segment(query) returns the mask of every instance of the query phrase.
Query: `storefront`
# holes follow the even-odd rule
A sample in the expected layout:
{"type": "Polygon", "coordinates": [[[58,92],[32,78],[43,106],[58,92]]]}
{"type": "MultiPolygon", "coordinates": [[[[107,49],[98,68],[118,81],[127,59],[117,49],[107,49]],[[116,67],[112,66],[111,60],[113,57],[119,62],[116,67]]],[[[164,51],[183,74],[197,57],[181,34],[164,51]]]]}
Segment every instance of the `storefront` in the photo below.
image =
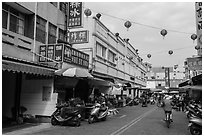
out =
{"type": "Polygon", "coordinates": [[[26,108],[25,114],[32,114],[33,116],[38,115],[44,115],[49,116],[55,109],[53,104],[55,104],[57,98],[56,94],[53,94],[54,70],[55,72],[56,68],[32,62],[14,58],[5,56],[2,56],[2,115],[3,121],[10,120],[17,120],[20,114],[22,113],[21,110],[22,107],[26,108]]]}

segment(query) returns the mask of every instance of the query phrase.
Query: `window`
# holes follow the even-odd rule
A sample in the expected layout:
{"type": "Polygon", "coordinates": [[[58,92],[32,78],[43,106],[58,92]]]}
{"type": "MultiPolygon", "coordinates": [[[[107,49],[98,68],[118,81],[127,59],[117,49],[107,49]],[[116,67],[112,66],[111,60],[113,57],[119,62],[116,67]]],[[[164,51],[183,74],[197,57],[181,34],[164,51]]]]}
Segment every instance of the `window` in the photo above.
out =
{"type": "MultiPolygon", "coordinates": [[[[10,17],[9,30],[16,33],[23,35],[24,35],[24,19],[25,17],[20,13],[14,9],[10,7],[10,17]]],[[[7,23],[6,21],[5,23],[7,23]]]]}
{"type": "Polygon", "coordinates": [[[8,17],[8,12],[4,10],[2,10],[2,27],[6,29],[7,29],[8,17]]]}
{"type": "Polygon", "coordinates": [[[36,27],[36,40],[45,44],[46,40],[46,20],[42,19],[41,17],[37,16],[37,20],[36,25],[37,29],[36,27]]]}
{"type": "Polygon", "coordinates": [[[159,88],[161,85],[162,84],[158,84],[159,88]]]}
{"type": "Polygon", "coordinates": [[[56,31],[57,27],[50,23],[49,24],[48,38],[48,44],[51,44],[56,43],[56,31]]]}
{"type": "Polygon", "coordinates": [[[108,60],[114,63],[115,59],[115,54],[111,51],[109,51],[108,54],[108,60]]]}
{"type": "Polygon", "coordinates": [[[60,10],[65,13],[66,11],[66,3],[64,2],[60,2],[60,10]]]}
{"type": "Polygon", "coordinates": [[[96,45],[97,55],[99,55],[101,57],[106,58],[106,48],[104,46],[97,42],[96,45]]]}
{"type": "Polygon", "coordinates": [[[63,40],[61,41],[66,41],[66,39],[64,31],[65,30],[59,29],[58,39],[63,40]]]}

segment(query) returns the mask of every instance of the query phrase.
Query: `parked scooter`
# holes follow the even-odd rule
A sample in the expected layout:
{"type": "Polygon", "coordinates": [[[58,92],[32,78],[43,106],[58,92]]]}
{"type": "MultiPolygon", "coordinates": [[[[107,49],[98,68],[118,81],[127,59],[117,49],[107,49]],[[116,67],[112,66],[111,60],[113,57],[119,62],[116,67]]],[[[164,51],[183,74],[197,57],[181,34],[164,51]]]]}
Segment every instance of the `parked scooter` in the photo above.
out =
{"type": "Polygon", "coordinates": [[[202,119],[197,117],[193,118],[192,117],[189,121],[188,128],[189,126],[190,133],[193,135],[201,135],[202,133],[202,119]]]}
{"type": "Polygon", "coordinates": [[[187,117],[187,118],[191,118],[196,117],[202,118],[202,110],[201,106],[200,106],[196,104],[189,104],[187,107],[187,109],[185,113],[186,113],[187,117]]]}
{"type": "Polygon", "coordinates": [[[105,121],[107,117],[108,112],[108,108],[105,104],[105,102],[104,102],[101,104],[97,103],[94,105],[92,110],[91,111],[90,115],[88,119],[88,123],[90,124],[96,121],[105,121]]]}
{"type": "Polygon", "coordinates": [[[81,122],[80,117],[81,119],[81,116],[79,112],[79,110],[72,110],[66,111],[66,107],[68,106],[64,105],[57,105],[56,108],[57,108],[55,112],[51,115],[51,124],[54,125],[71,125],[80,126],[81,122]],[[63,110],[63,115],[62,113],[63,110]]]}

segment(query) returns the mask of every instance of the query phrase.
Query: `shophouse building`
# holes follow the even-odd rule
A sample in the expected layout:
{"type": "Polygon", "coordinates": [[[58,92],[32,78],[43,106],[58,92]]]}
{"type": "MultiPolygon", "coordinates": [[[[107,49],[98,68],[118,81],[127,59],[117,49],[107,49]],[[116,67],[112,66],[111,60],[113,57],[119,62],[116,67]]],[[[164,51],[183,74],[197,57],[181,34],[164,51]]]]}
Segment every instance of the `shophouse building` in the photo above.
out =
{"type": "MultiPolygon", "coordinates": [[[[84,22],[84,27],[76,29],[70,29],[70,32],[74,32],[86,30],[88,33],[89,41],[84,44],[73,44],[72,46],[77,49],[86,53],[90,55],[89,62],[90,62],[89,69],[92,75],[96,77],[109,80],[114,83],[120,85],[127,86],[127,88],[123,88],[123,93],[128,96],[129,95],[134,96],[138,93],[136,91],[137,87],[145,87],[146,83],[145,74],[146,76],[147,69],[142,60],[139,56],[137,52],[136,45],[133,46],[130,42],[128,38],[121,38],[119,32],[113,32],[108,28],[100,21],[100,17],[90,16],[92,17],[85,17],[84,22]]],[[[121,94],[121,88],[116,88],[115,86],[111,87],[109,85],[100,87],[100,90],[105,93],[114,94],[121,94]]],[[[72,35],[70,35],[70,39],[72,39],[72,35]]]]}
{"type": "MultiPolygon", "coordinates": [[[[137,87],[146,87],[146,81],[145,77],[146,73],[146,68],[133,45],[129,43],[128,38],[123,39],[117,34],[112,32],[101,22],[99,18],[93,17],[84,18],[84,23],[83,28],[73,29],[68,29],[67,25],[69,21],[67,19],[67,3],[61,2],[3,2],[2,5],[2,113],[3,117],[12,118],[17,118],[21,112],[19,107],[23,106],[27,108],[26,113],[29,114],[43,116],[50,116],[55,109],[55,105],[59,101],[59,97],[66,96],[62,90],[72,90],[79,79],[67,78],[61,78],[68,80],[68,82],[56,81],[55,71],[61,69],[75,67],[83,69],[88,72],[89,71],[96,79],[89,83],[93,87],[99,88],[102,92],[110,94],[121,94],[119,93],[113,93],[114,85],[120,85],[118,89],[123,89],[125,94],[134,96],[138,93],[135,92],[137,87]],[[83,30],[88,31],[88,39],[87,43],[79,44],[73,43],[68,39],[71,39],[71,32],[83,30]],[[66,47],[70,54],[64,51],[61,54],[62,60],[56,57],[56,49],[62,48],[66,47]],[[63,59],[69,55],[71,55],[70,61],[66,61],[63,59]],[[57,88],[55,87],[64,87],[64,89],[57,88]],[[43,45],[47,48],[45,52],[43,45]]],[[[82,94],[91,93],[90,89],[86,88],[87,91],[82,94]]],[[[83,89],[78,88],[78,92],[83,89]]]]}

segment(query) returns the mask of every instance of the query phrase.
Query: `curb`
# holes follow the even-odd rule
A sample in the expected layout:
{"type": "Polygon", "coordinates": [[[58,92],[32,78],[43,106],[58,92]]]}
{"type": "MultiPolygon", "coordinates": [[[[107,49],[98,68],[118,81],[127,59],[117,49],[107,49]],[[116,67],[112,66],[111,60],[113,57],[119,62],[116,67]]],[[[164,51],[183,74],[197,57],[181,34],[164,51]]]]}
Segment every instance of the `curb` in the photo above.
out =
{"type": "Polygon", "coordinates": [[[6,135],[19,135],[28,134],[40,131],[44,129],[48,128],[52,126],[50,123],[42,123],[39,125],[33,126],[21,129],[9,132],[3,133],[1,134],[6,135]]]}

